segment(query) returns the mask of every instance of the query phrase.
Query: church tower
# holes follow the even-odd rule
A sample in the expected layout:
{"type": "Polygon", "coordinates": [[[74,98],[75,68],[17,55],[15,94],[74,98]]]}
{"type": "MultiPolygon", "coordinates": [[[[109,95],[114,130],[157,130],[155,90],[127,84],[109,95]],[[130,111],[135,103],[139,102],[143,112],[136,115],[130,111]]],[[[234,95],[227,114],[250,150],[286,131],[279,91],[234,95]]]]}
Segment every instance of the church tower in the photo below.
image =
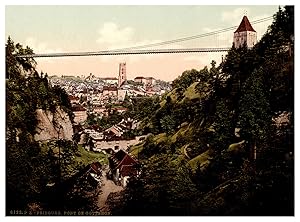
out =
{"type": "Polygon", "coordinates": [[[239,26],[235,32],[234,33],[233,43],[235,48],[237,48],[242,47],[246,42],[246,46],[249,48],[251,48],[256,44],[257,40],[257,34],[256,32],[251,25],[247,17],[248,16],[244,16],[239,26]]]}
{"type": "Polygon", "coordinates": [[[119,66],[119,70],[118,83],[118,87],[120,87],[123,83],[127,81],[126,74],[126,63],[120,63],[119,66]]]}

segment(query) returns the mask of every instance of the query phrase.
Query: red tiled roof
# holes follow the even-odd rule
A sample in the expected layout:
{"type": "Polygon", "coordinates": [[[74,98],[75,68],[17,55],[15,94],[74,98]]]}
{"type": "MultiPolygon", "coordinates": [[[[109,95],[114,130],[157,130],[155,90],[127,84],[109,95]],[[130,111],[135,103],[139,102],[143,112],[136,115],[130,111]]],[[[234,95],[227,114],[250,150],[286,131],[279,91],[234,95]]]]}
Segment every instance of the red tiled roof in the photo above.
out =
{"type": "Polygon", "coordinates": [[[103,77],[105,78],[101,78],[101,80],[119,80],[115,77],[103,77]]]}
{"type": "Polygon", "coordinates": [[[125,152],[126,151],[120,150],[111,157],[111,165],[112,169],[117,169],[117,168],[121,169],[122,167],[126,165],[127,166],[135,166],[138,162],[125,152]]]}
{"type": "Polygon", "coordinates": [[[76,106],[72,107],[72,109],[73,112],[80,111],[86,111],[86,109],[82,106],[76,106]]]}
{"type": "Polygon", "coordinates": [[[101,174],[101,171],[100,170],[102,166],[99,162],[95,162],[91,164],[92,171],[93,169],[95,173],[100,174],[101,174]]]}
{"type": "Polygon", "coordinates": [[[74,95],[70,95],[68,96],[69,100],[79,100],[79,97],[73,96],[74,95]]]}
{"type": "Polygon", "coordinates": [[[123,110],[127,111],[128,109],[124,107],[117,107],[112,109],[117,110],[123,110]]]}
{"type": "Polygon", "coordinates": [[[131,157],[130,157],[127,153],[121,162],[120,162],[116,168],[119,168],[124,165],[134,165],[138,163],[131,157]]]}
{"type": "Polygon", "coordinates": [[[122,167],[121,165],[120,172],[120,173],[123,177],[128,176],[133,176],[137,174],[137,170],[135,166],[133,165],[123,165],[122,167]]]}
{"type": "Polygon", "coordinates": [[[235,32],[233,33],[247,31],[251,31],[256,32],[251,25],[247,17],[248,16],[244,16],[239,26],[235,32]]]}
{"type": "Polygon", "coordinates": [[[117,91],[117,87],[113,86],[107,87],[109,86],[104,86],[103,88],[103,92],[104,90],[111,91],[117,91]]]}

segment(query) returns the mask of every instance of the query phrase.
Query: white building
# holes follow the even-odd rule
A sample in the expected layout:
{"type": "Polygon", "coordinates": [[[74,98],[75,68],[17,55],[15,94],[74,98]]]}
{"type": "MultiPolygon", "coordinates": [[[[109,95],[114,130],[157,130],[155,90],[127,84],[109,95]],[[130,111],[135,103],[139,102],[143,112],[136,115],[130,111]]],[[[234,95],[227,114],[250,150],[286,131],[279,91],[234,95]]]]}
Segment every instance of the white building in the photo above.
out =
{"type": "Polygon", "coordinates": [[[124,101],[126,95],[128,91],[128,89],[118,89],[118,101],[124,101]]]}
{"type": "Polygon", "coordinates": [[[117,96],[118,92],[117,87],[113,86],[109,86],[108,88],[108,86],[104,86],[103,89],[103,96],[109,95],[107,96],[117,96]]]}
{"type": "Polygon", "coordinates": [[[77,107],[79,108],[73,109],[74,117],[74,122],[78,124],[83,122],[87,120],[87,114],[86,109],[82,107],[77,107]]]}
{"type": "Polygon", "coordinates": [[[248,16],[244,16],[238,28],[234,33],[233,43],[235,48],[243,47],[242,46],[246,43],[247,48],[252,47],[257,43],[257,34],[256,32],[251,25],[247,17],[248,16]]]}
{"type": "Polygon", "coordinates": [[[154,85],[156,80],[152,77],[143,77],[139,76],[135,78],[134,77],[134,82],[141,83],[143,83],[145,85],[154,85]]]}
{"type": "Polygon", "coordinates": [[[145,77],[137,76],[139,77],[134,78],[134,82],[146,84],[147,82],[145,77]]]}
{"type": "Polygon", "coordinates": [[[115,77],[106,77],[104,78],[100,78],[100,81],[101,79],[104,83],[109,84],[118,84],[118,79],[115,77]]]}

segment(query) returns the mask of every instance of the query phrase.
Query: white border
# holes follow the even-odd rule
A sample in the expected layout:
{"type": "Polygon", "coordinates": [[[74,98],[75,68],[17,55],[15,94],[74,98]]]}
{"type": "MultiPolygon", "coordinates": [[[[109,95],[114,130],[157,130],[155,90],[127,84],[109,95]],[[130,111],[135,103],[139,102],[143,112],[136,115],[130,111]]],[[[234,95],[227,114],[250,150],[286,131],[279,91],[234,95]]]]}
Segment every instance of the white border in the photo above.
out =
{"type": "MultiPolygon", "coordinates": [[[[132,1],[111,0],[99,1],[91,1],[93,0],[63,2],[58,0],[48,1],[43,1],[29,0],[25,2],[20,0],[3,0],[0,8],[1,28],[1,40],[2,48],[0,56],[1,65],[2,69],[0,81],[1,81],[1,90],[0,97],[2,106],[1,121],[3,123],[3,127],[1,127],[1,137],[2,150],[5,151],[5,94],[5,74],[4,67],[5,61],[4,52],[5,38],[4,40],[5,32],[5,5],[39,5],[41,4],[54,5],[78,5],[142,5],[187,5],[226,5],[228,4],[233,5],[296,5],[296,0],[286,1],[271,0],[257,1],[236,1],[238,0],[230,1],[207,1],[203,2],[195,0],[175,1],[167,0],[160,1],[156,0],[132,1]]],[[[264,221],[268,220],[277,221],[295,221],[298,214],[298,206],[296,201],[295,212],[296,217],[241,217],[173,217],[165,218],[167,217],[88,217],[88,219],[97,220],[130,220],[139,221],[143,220],[149,221],[161,219],[164,220],[180,221],[188,219],[189,220],[197,220],[214,221],[217,219],[224,221],[238,221],[243,220],[247,221],[258,220],[264,221]]],[[[295,127],[296,131],[295,136],[295,176],[298,172],[297,156],[298,134],[297,127],[299,122],[297,117],[298,111],[298,103],[297,101],[299,93],[298,87],[296,87],[299,82],[296,74],[298,70],[297,61],[298,44],[296,42],[295,57],[295,127]]],[[[2,155],[1,186],[1,215],[5,216],[5,183],[3,178],[5,178],[5,156],[3,152],[2,155]]],[[[30,221],[39,220],[61,220],[62,217],[24,217],[4,217],[3,219],[11,221],[20,220],[30,221]]],[[[85,220],[86,217],[63,217],[64,220],[80,221],[85,220]]],[[[296,200],[300,200],[298,198],[297,186],[298,184],[298,178],[296,175],[295,186],[296,195],[295,196],[296,200]]],[[[295,6],[295,23],[298,24],[296,14],[297,7],[295,6]]],[[[298,31],[296,24],[295,26],[295,36],[297,36],[298,31]]]]}

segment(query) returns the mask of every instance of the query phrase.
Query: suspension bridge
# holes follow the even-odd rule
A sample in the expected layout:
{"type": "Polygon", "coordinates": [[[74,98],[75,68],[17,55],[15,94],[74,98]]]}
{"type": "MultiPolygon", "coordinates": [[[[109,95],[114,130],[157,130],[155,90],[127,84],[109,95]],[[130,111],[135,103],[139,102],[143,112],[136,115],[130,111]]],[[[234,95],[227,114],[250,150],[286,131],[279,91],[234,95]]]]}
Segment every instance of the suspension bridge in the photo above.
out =
{"type": "MultiPolygon", "coordinates": [[[[232,31],[239,27],[237,26],[230,27],[202,34],[196,35],[155,43],[124,48],[108,50],[87,52],[73,52],[51,53],[45,53],[17,55],[16,57],[21,58],[46,57],[64,57],[87,56],[103,56],[126,55],[149,54],[163,54],[186,53],[202,53],[221,52],[225,52],[231,50],[231,45],[227,42],[224,44],[228,47],[187,47],[178,47],[178,43],[189,42],[192,40],[200,40],[206,42],[202,40],[207,37],[215,42],[219,45],[220,39],[227,39],[221,37],[226,33],[230,34],[232,40],[232,31]],[[177,48],[171,48],[172,44],[176,44],[177,48]],[[160,48],[165,46],[168,46],[168,48],[160,48]]],[[[252,25],[263,24],[273,19],[274,17],[271,16],[260,19],[251,22],[252,25]]]]}

